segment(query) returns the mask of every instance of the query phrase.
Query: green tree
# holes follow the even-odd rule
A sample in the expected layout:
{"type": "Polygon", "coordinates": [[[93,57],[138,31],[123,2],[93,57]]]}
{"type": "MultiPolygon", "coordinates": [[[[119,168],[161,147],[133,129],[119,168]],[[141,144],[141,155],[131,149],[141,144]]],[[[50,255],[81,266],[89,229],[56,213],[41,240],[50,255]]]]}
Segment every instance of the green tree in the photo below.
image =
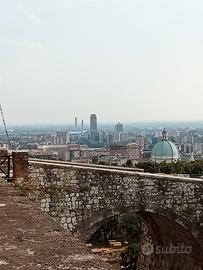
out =
{"type": "Polygon", "coordinates": [[[203,160],[197,160],[195,161],[188,162],[184,161],[180,161],[173,163],[167,163],[163,162],[158,164],[158,163],[153,162],[149,162],[139,163],[136,167],[144,169],[145,172],[156,173],[175,174],[190,174],[190,176],[196,176],[203,175],[203,160]]]}
{"type": "Polygon", "coordinates": [[[128,161],[127,159],[126,166],[129,167],[133,167],[133,164],[131,159],[129,159],[128,161]]]}
{"type": "Polygon", "coordinates": [[[121,254],[122,261],[121,264],[124,270],[135,270],[136,268],[138,258],[140,250],[140,243],[141,225],[141,221],[134,212],[130,212],[130,213],[123,215],[120,219],[118,223],[118,228],[121,233],[126,238],[128,242],[128,246],[127,251],[121,254]]]}
{"type": "Polygon", "coordinates": [[[128,247],[126,251],[121,254],[122,260],[121,264],[124,270],[135,270],[139,253],[140,247],[140,240],[141,224],[140,220],[134,212],[128,212],[128,213],[118,216],[110,220],[107,220],[107,222],[101,226],[101,227],[91,238],[89,242],[96,246],[108,246],[108,240],[115,239],[122,242],[127,241],[128,243],[128,247]]]}

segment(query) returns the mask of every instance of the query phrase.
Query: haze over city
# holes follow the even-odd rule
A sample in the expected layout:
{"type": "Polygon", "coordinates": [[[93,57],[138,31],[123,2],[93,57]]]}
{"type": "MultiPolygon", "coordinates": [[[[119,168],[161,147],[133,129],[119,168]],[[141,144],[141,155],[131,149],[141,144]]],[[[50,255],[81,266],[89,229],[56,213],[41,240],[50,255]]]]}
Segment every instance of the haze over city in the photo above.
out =
{"type": "Polygon", "coordinates": [[[54,0],[0,0],[0,212],[0,266],[1,270],[19,269],[24,270],[72,269],[85,270],[203,270],[203,112],[202,108],[203,92],[202,72],[203,68],[203,2],[199,0],[54,0]]]}
{"type": "Polygon", "coordinates": [[[202,35],[203,18],[202,13],[203,3],[199,0],[195,1],[183,0],[176,1],[148,0],[129,0],[125,1],[117,0],[73,0],[15,1],[0,1],[0,22],[2,26],[0,30],[0,85],[1,101],[8,124],[27,124],[72,123],[75,115],[82,119],[88,120],[90,113],[97,113],[101,122],[111,122],[120,121],[124,122],[149,121],[203,120],[202,101],[203,96],[202,91],[203,86],[202,73],[203,66],[202,35]]]}

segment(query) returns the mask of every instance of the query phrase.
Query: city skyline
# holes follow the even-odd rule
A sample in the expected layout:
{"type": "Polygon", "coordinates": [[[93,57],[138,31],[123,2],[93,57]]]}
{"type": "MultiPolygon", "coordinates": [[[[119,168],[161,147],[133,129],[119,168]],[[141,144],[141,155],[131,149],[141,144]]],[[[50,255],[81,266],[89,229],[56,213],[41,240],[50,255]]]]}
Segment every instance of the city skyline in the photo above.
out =
{"type": "MultiPolygon", "coordinates": [[[[199,120],[199,121],[186,120],[185,122],[184,120],[168,121],[136,121],[132,122],[128,121],[121,121],[117,120],[111,121],[102,121],[99,117],[98,128],[103,128],[101,127],[106,126],[114,128],[117,123],[120,122],[125,127],[130,127],[130,126],[147,128],[151,127],[154,128],[163,129],[164,127],[169,128],[191,128],[189,129],[198,128],[202,128],[203,126],[203,121],[199,120]]],[[[75,127],[74,118],[72,121],[68,122],[48,122],[34,123],[36,122],[24,123],[9,123],[6,118],[6,123],[7,127],[11,128],[14,127],[45,127],[49,127],[58,128],[56,127],[70,128],[75,129],[75,127]]],[[[87,129],[90,125],[88,117],[81,119],[77,119],[82,121],[83,120],[83,128],[87,129]]],[[[80,122],[79,121],[77,128],[80,129],[82,128],[82,123],[80,122]]],[[[0,129],[4,129],[2,120],[1,119],[0,125],[0,129]]]]}
{"type": "Polygon", "coordinates": [[[124,122],[189,121],[203,121],[202,103],[203,93],[203,83],[201,71],[203,69],[202,34],[203,19],[201,13],[203,3],[199,0],[194,3],[188,0],[172,1],[164,3],[159,0],[133,1],[109,0],[100,1],[83,0],[57,1],[53,0],[35,1],[18,1],[8,0],[0,3],[0,23],[4,26],[0,30],[0,83],[1,103],[5,113],[5,117],[8,125],[21,124],[59,124],[72,123],[76,113],[79,119],[87,119],[91,113],[97,113],[100,122],[107,123],[120,121],[124,122]]]}

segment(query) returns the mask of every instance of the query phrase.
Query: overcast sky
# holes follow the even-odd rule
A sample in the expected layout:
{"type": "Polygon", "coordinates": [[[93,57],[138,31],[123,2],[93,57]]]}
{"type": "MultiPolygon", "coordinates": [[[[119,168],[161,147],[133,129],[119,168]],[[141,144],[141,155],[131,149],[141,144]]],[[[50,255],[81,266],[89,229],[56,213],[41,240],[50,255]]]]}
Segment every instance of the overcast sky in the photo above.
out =
{"type": "Polygon", "coordinates": [[[38,123],[71,123],[76,115],[87,122],[91,113],[97,113],[100,122],[112,122],[121,121],[126,122],[182,120],[203,120],[203,0],[51,0],[0,0],[0,102],[3,106],[7,124],[38,123]]]}

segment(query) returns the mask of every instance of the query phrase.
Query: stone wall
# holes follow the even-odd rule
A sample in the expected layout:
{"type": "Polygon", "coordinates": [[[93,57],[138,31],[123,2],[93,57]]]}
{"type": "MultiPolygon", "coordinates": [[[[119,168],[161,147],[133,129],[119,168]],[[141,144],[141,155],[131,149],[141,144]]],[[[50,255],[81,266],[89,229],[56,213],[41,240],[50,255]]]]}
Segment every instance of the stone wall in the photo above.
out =
{"type": "Polygon", "coordinates": [[[47,212],[52,211],[53,215],[56,215],[56,211],[52,210],[60,206],[62,216],[68,216],[67,211],[63,211],[68,207],[71,213],[77,210],[78,222],[72,227],[72,231],[76,229],[81,220],[86,220],[93,217],[99,210],[111,210],[112,214],[116,212],[124,211],[128,208],[133,208],[137,211],[148,211],[161,214],[167,211],[169,219],[172,215],[176,216],[177,221],[187,227],[191,226],[195,229],[195,225],[201,224],[202,218],[203,180],[189,179],[159,175],[155,175],[142,173],[134,173],[111,170],[106,170],[72,166],[37,163],[32,162],[29,167],[29,181],[34,191],[41,200],[43,209],[47,212]],[[82,210],[89,210],[85,212],[82,210]]]}
{"type": "Polygon", "coordinates": [[[196,179],[189,179],[170,176],[124,171],[112,169],[93,168],[67,165],[63,164],[43,163],[31,161],[29,164],[29,177],[27,183],[27,187],[28,195],[40,201],[42,210],[47,213],[59,221],[65,228],[86,240],[105,222],[110,218],[118,214],[125,213],[130,210],[138,212],[149,229],[150,234],[156,246],[168,246],[172,244],[176,246],[180,243],[192,247],[191,254],[180,256],[176,254],[167,259],[167,256],[158,256],[156,263],[145,269],[201,269],[200,264],[203,268],[203,254],[202,250],[203,244],[203,233],[202,229],[203,223],[203,181],[196,179]],[[183,264],[188,265],[183,268],[183,264]],[[163,262],[166,264],[163,268],[163,262]]]}
{"type": "MultiPolygon", "coordinates": [[[[154,232],[152,232],[150,227],[142,223],[141,245],[141,249],[138,260],[137,267],[138,270],[184,270],[202,270],[202,263],[198,259],[192,252],[195,247],[191,245],[191,243],[185,239],[188,238],[187,234],[184,234],[182,230],[175,224],[169,224],[166,222],[164,226],[166,227],[168,231],[172,231],[178,238],[173,240],[169,237],[170,241],[167,241],[168,234],[163,237],[162,241],[157,241],[156,237],[154,237],[154,232]]],[[[163,236],[161,232],[159,236],[163,236]]],[[[196,252],[198,253],[198,249],[196,252]]]]}

